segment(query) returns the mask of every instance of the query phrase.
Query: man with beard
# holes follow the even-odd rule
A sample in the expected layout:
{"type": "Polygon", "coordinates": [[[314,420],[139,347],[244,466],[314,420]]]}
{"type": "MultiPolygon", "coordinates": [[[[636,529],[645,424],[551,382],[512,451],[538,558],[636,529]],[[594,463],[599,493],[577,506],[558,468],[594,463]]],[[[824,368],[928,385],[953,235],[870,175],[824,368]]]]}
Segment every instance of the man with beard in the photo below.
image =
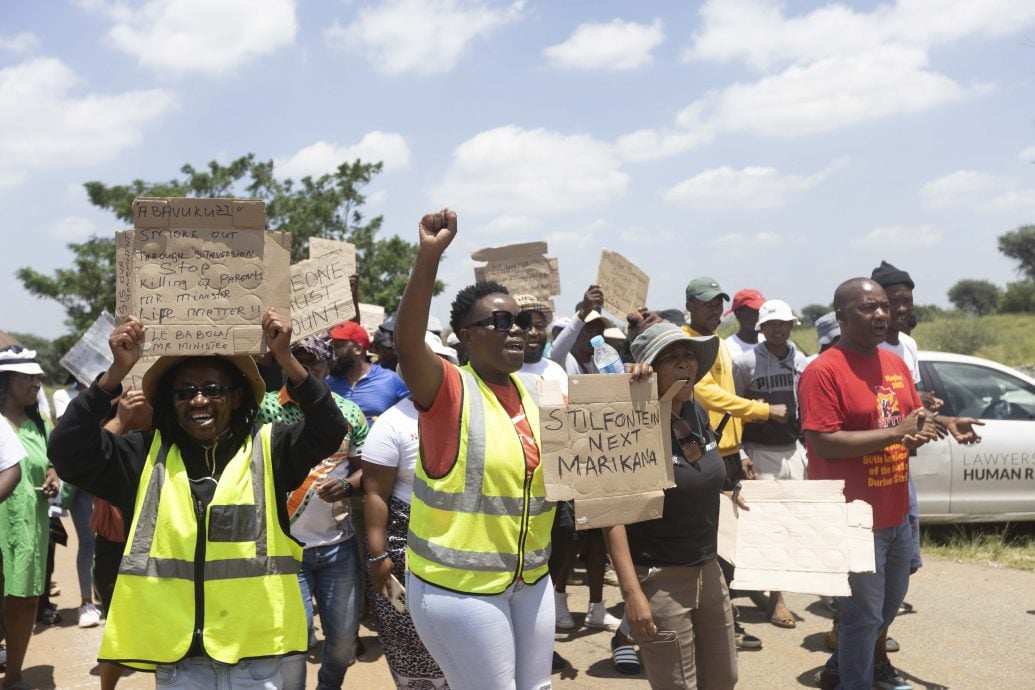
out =
{"type": "Polygon", "coordinates": [[[367,351],[370,346],[370,340],[365,330],[355,321],[347,321],[329,331],[336,357],[327,380],[332,391],[358,405],[370,424],[384,411],[409,395],[407,387],[396,373],[377,364],[371,364],[367,358],[367,351]]]}
{"type": "Polygon", "coordinates": [[[514,296],[520,312],[527,312],[531,314],[532,320],[528,338],[524,353],[524,363],[521,372],[534,374],[548,380],[557,380],[563,394],[567,396],[567,375],[564,369],[557,363],[544,356],[548,335],[547,327],[553,314],[548,305],[544,302],[531,295],[522,294],[514,296]]]}

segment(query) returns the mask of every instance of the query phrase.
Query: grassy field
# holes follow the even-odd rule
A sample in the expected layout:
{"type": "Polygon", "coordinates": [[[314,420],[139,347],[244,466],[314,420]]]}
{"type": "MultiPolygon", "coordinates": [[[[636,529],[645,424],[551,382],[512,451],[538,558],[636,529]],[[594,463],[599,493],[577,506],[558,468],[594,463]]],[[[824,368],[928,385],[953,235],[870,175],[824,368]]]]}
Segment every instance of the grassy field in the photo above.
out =
{"type": "Polygon", "coordinates": [[[1035,571],[1035,522],[1018,523],[967,525],[935,525],[921,528],[922,554],[966,562],[984,563],[1035,571]]]}
{"type": "MultiPolygon", "coordinates": [[[[946,317],[919,324],[912,334],[921,349],[972,355],[989,359],[1014,367],[1035,364],[1035,314],[1004,315],[977,317],[946,317]]],[[[815,329],[810,326],[799,326],[793,330],[792,339],[804,353],[814,354],[817,350],[815,329]]],[[[719,327],[719,336],[726,337],[735,332],[737,325],[733,319],[719,327]]]]}

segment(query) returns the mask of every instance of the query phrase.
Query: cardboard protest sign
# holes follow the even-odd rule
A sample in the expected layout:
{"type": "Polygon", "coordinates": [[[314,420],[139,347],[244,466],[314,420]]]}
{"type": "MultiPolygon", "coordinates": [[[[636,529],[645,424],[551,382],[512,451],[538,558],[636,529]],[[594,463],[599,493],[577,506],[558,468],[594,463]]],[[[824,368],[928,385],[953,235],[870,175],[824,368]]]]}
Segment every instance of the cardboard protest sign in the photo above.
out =
{"type": "Polygon", "coordinates": [[[286,315],[290,315],[290,235],[265,230],[264,206],[262,201],[225,199],[141,198],[134,202],[135,228],[116,234],[116,315],[135,315],[146,325],[144,349],[148,355],[182,354],[187,355],[258,353],[266,351],[260,320],[267,307],[275,307],[286,315]]]}
{"type": "Polygon", "coordinates": [[[540,424],[543,466],[547,497],[552,500],[574,500],[577,530],[643,521],[660,517],[663,511],[664,489],[675,486],[668,418],[671,413],[671,400],[683,382],[675,386],[658,400],[655,375],[641,382],[624,375],[584,375],[569,377],[569,400],[565,405],[556,381],[540,381],[540,424]]]}
{"type": "Polygon", "coordinates": [[[291,266],[291,297],[292,341],[296,342],[312,334],[327,330],[356,316],[352,291],[350,286],[347,259],[342,251],[336,250],[291,266]]]}
{"type": "Polygon", "coordinates": [[[649,276],[621,254],[604,249],[601,253],[596,282],[601,288],[604,295],[604,309],[615,315],[623,318],[627,315],[646,305],[649,285],[649,276]]]}
{"type": "Polygon", "coordinates": [[[508,288],[511,294],[530,294],[547,303],[553,308],[552,295],[559,295],[561,291],[557,258],[545,257],[548,248],[546,242],[534,242],[481,249],[472,253],[471,258],[476,261],[487,261],[486,265],[475,268],[475,280],[480,281],[496,281],[508,288]]]}
{"type": "Polygon", "coordinates": [[[143,376],[147,371],[159,358],[159,356],[142,356],[132,368],[122,382],[124,389],[134,389],[138,390],[142,389],[143,383],[143,376]]]}
{"type": "Polygon", "coordinates": [[[848,572],[871,572],[875,570],[871,506],[859,500],[845,503],[843,480],[779,481],[759,480],[743,483],[742,495],[750,510],[741,512],[723,495],[720,505],[719,555],[736,566],[732,588],[756,591],[785,591],[832,596],[850,596],[848,572]]]}
{"type": "Polygon", "coordinates": [[[354,245],[347,242],[318,237],[309,237],[309,259],[315,259],[329,253],[337,251],[342,253],[347,277],[357,273],[357,268],[356,249],[354,245]]]}
{"type": "Polygon", "coordinates": [[[86,332],[58,362],[81,383],[90,383],[100,374],[107,370],[114,360],[108,342],[110,336],[116,325],[113,316],[103,311],[86,332]]]}
{"type": "Polygon", "coordinates": [[[385,311],[384,306],[360,303],[359,305],[360,311],[360,324],[371,336],[385,320],[385,311]]]}

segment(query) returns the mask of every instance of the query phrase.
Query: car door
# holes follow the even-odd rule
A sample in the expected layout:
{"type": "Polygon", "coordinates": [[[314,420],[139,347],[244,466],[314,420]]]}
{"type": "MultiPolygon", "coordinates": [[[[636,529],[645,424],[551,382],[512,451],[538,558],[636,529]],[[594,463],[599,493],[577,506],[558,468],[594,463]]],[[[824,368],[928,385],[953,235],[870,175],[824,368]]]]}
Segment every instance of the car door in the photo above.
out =
{"type": "MultiPolygon", "coordinates": [[[[910,459],[910,474],[917,492],[918,511],[923,522],[937,522],[945,519],[949,515],[952,480],[952,453],[951,442],[947,437],[921,446],[910,459]]],[[[922,381],[921,390],[932,392],[938,397],[942,396],[934,373],[925,362],[920,362],[920,368],[922,381]]]]}
{"type": "Polygon", "coordinates": [[[978,429],[983,441],[970,447],[950,442],[951,468],[949,513],[967,515],[971,519],[1003,519],[1035,511],[1035,385],[1005,371],[978,363],[946,360],[925,362],[936,391],[945,402],[945,414],[978,418],[986,423],[978,429]]]}

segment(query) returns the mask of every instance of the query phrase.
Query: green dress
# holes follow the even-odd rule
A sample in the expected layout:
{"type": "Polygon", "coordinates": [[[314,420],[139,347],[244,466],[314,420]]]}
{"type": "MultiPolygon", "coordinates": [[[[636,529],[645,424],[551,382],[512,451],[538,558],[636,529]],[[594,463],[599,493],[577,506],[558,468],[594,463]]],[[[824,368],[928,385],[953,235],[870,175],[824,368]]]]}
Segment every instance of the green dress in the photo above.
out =
{"type": "MultiPolygon", "coordinates": [[[[15,431],[27,454],[20,464],[22,473],[20,482],[10,496],[0,504],[0,550],[3,554],[4,594],[19,597],[37,597],[43,593],[49,535],[48,500],[38,488],[44,483],[49,462],[46,449],[46,441],[32,420],[27,420],[15,431]]],[[[0,423],[11,424],[5,417],[0,423]]]]}

